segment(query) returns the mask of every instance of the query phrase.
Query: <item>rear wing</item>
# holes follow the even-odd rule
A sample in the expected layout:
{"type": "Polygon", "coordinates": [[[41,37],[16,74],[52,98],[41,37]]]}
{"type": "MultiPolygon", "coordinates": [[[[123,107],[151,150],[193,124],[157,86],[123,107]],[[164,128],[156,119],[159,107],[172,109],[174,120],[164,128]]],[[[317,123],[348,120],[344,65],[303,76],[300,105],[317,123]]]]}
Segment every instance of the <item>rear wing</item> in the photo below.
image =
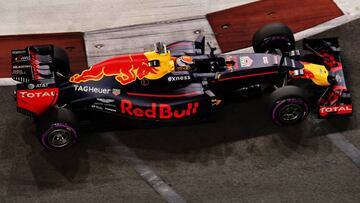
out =
{"type": "Polygon", "coordinates": [[[44,46],[30,46],[22,50],[12,50],[11,54],[12,64],[12,79],[24,83],[55,83],[55,77],[53,69],[52,52],[53,54],[53,46],[49,45],[44,46]]]}
{"type": "Polygon", "coordinates": [[[343,66],[341,61],[340,52],[340,48],[339,43],[337,38],[328,38],[324,39],[304,39],[304,49],[311,51],[320,58],[322,58],[323,62],[328,69],[332,86],[326,90],[326,91],[318,101],[319,113],[320,117],[326,117],[332,115],[348,114],[352,114],[352,105],[351,96],[345,76],[343,66]]]}

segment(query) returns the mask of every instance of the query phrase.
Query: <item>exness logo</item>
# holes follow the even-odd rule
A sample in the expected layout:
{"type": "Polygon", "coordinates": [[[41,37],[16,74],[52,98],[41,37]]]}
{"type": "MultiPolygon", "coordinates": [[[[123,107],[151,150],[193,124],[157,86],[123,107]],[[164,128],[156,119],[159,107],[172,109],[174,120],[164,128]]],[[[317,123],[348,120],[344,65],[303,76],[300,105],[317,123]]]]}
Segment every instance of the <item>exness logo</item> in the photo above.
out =
{"type": "Polygon", "coordinates": [[[186,104],[185,108],[181,109],[174,109],[168,104],[162,104],[152,103],[151,108],[141,108],[137,107],[137,108],[134,107],[132,102],[129,100],[123,99],[120,103],[120,107],[121,113],[126,115],[143,118],[156,119],[179,119],[189,117],[196,114],[198,112],[199,104],[198,102],[191,102],[186,104]]]}

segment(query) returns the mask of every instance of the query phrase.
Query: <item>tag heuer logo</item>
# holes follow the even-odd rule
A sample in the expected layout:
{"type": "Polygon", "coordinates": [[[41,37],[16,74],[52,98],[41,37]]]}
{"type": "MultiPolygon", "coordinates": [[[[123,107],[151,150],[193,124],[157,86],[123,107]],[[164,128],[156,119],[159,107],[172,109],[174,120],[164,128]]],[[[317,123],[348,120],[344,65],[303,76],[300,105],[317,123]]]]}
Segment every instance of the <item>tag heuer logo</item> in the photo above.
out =
{"type": "Polygon", "coordinates": [[[116,96],[120,95],[121,91],[120,89],[112,89],[112,93],[116,96]]]}
{"type": "Polygon", "coordinates": [[[246,56],[238,58],[240,59],[240,66],[243,67],[250,67],[252,65],[253,61],[249,56],[246,56]]]}

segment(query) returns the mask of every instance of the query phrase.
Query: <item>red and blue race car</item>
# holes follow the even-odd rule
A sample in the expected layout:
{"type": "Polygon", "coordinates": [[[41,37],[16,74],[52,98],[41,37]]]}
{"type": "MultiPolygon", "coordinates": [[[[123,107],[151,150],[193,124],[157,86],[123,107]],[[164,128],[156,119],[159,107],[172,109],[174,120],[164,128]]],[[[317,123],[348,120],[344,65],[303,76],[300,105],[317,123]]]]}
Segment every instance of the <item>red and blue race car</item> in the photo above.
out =
{"type": "Polygon", "coordinates": [[[195,41],[183,41],[172,43],[167,46],[163,43],[156,43],[154,51],[117,56],[94,65],[78,73],[71,74],[68,58],[64,50],[54,46],[30,46],[23,50],[12,50],[12,78],[18,82],[15,95],[18,111],[33,117],[37,126],[41,143],[48,149],[64,149],[75,143],[79,135],[79,123],[90,118],[93,113],[110,115],[114,119],[121,118],[123,122],[147,122],[182,123],[206,118],[223,100],[226,95],[236,91],[246,95],[260,92],[269,94],[269,116],[276,125],[292,125],[300,122],[307,117],[311,109],[317,111],[320,117],[352,113],[351,97],[346,85],[340,55],[339,45],[336,38],[322,39],[305,39],[303,43],[305,54],[300,55],[299,51],[295,49],[294,35],[286,25],[275,23],[263,27],[254,34],[253,45],[255,53],[239,54],[214,54],[215,48],[210,47],[210,54],[205,53],[205,39],[202,35],[195,41]]]}

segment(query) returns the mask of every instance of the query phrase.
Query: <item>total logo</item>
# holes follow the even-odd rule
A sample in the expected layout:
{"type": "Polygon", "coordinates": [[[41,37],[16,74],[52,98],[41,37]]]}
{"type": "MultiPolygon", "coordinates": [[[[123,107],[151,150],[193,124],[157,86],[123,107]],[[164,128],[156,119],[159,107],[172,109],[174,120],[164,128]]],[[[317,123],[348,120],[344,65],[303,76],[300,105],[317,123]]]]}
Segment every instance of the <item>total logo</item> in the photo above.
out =
{"type": "Polygon", "coordinates": [[[325,115],[329,113],[337,112],[339,114],[344,114],[351,113],[352,111],[352,105],[347,105],[345,106],[337,106],[327,107],[323,107],[320,109],[320,113],[321,115],[325,115]]]}
{"type": "Polygon", "coordinates": [[[181,109],[174,109],[168,104],[162,104],[152,103],[151,108],[146,108],[134,107],[132,102],[129,100],[123,99],[120,103],[120,112],[123,114],[127,115],[141,118],[158,119],[179,119],[189,117],[194,115],[198,112],[199,104],[198,102],[191,102],[186,104],[185,108],[181,109]]]}
{"type": "Polygon", "coordinates": [[[19,94],[20,94],[22,98],[37,98],[48,97],[52,97],[56,96],[56,92],[55,91],[51,91],[47,92],[48,91],[40,92],[34,92],[20,91],[19,94]]]}
{"type": "Polygon", "coordinates": [[[111,89],[103,88],[94,87],[88,86],[74,85],[75,89],[75,91],[91,93],[104,94],[109,94],[111,91],[111,89]]]}

